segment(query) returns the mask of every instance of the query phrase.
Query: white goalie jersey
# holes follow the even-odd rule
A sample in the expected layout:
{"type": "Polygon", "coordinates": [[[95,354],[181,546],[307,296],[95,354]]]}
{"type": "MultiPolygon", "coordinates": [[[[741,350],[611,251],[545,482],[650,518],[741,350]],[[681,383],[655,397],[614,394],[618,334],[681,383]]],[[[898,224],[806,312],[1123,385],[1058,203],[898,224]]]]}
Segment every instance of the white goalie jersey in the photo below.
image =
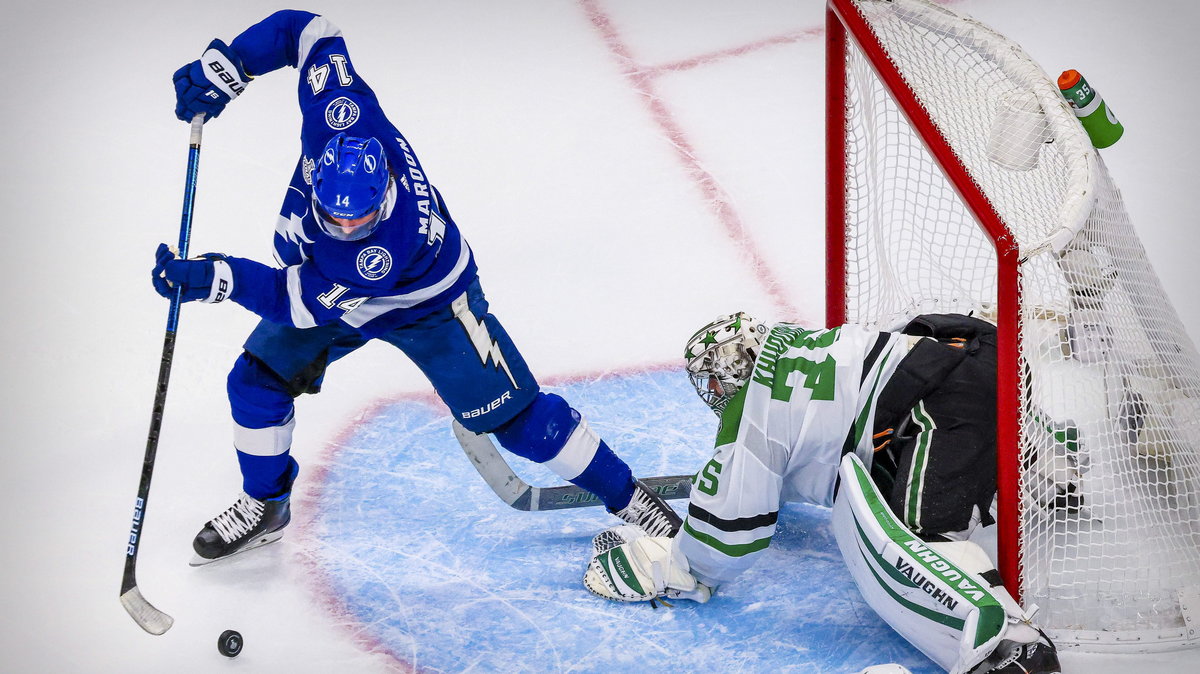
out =
{"type": "Polygon", "coordinates": [[[724,408],[714,457],[703,466],[694,480],[687,518],[673,545],[687,558],[692,575],[712,588],[729,581],[752,564],[756,555],[770,544],[781,504],[796,501],[831,507],[842,454],[853,450],[868,468],[872,463],[874,414],[877,397],[908,350],[908,338],[903,334],[871,331],[851,325],[824,330],[808,330],[792,324],[778,324],[770,330],[755,364],[751,379],[724,408]]]}

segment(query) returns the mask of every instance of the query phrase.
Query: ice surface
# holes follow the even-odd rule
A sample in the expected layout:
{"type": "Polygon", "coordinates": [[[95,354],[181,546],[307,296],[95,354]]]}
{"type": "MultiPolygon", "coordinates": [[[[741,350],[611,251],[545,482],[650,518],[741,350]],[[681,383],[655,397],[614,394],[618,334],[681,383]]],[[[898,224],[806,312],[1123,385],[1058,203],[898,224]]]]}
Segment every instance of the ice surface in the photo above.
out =
{"type": "MultiPolygon", "coordinates": [[[[579,589],[592,535],[619,522],[599,508],[524,514],[506,506],[483,484],[449,433],[449,416],[420,402],[400,401],[381,408],[328,457],[321,494],[311,505],[305,541],[332,593],[341,596],[364,628],[408,665],[439,671],[599,671],[611,666],[637,668],[667,658],[677,670],[696,671],[712,666],[753,671],[855,671],[882,658],[903,662],[916,672],[934,671],[926,660],[871,613],[842,569],[825,508],[787,507],[772,547],[755,568],[704,606],[679,601],[672,609],[604,602],[579,589]]],[[[708,455],[715,418],[707,412],[684,377],[671,370],[571,382],[551,389],[570,400],[585,401],[599,431],[641,475],[688,473],[708,455]],[[599,420],[629,420],[620,427],[599,420]]],[[[550,472],[507,454],[513,466],[530,484],[558,484],[550,472]]]]}
{"type": "MultiPolygon", "coordinates": [[[[678,657],[713,671],[827,671],[892,659],[923,666],[863,605],[841,572],[818,509],[789,508],[765,563],[705,606],[659,610],[602,604],[578,584],[589,537],[612,519],[597,511],[522,514],[502,506],[462,461],[422,375],[392,348],[373,344],[337,364],[320,395],[299,400],[295,453],[304,465],[297,489],[297,526],[281,542],[220,565],[189,569],[190,539],[204,521],[229,505],[238,491],[223,380],[255,318],[234,305],[185,307],[139,564],[140,589],[177,622],[162,638],[138,630],[116,599],[160,352],[166,305],[146,283],[154,246],[177,237],[188,128],[174,119],[170,74],[216,36],[228,40],[281,5],[255,0],[206,6],[142,2],[9,3],[0,30],[6,65],[0,194],[7,219],[0,268],[10,295],[3,396],[4,610],[0,670],[74,672],[346,671],[444,670],[596,670],[606,654],[679,670],[678,657]],[[242,631],[247,646],[235,661],[216,654],[215,639],[224,628],[242,631]]],[[[314,4],[345,31],[356,64],[417,150],[476,252],[491,305],[542,379],[560,385],[641,472],[684,472],[711,417],[662,368],[676,366],[684,338],[714,315],[744,308],[766,319],[822,316],[822,2],[751,3],[611,0],[407,1],[314,4]],[[628,391],[592,395],[589,382],[603,372],[628,391]]],[[[1183,0],[1164,0],[1147,9],[1117,0],[968,0],[954,4],[1016,39],[1051,73],[1076,67],[1101,91],[1126,126],[1126,137],[1104,153],[1147,250],[1194,339],[1200,333],[1200,308],[1193,293],[1196,174],[1194,31],[1200,8],[1183,0]]],[[[257,78],[245,95],[205,129],[192,247],[269,260],[271,230],[299,145],[294,71],[257,78]]],[[[1189,671],[1160,657],[1137,661],[1142,671],[1189,671]]],[[[1101,672],[1110,660],[1082,658],[1076,671],[1101,672]]]]}

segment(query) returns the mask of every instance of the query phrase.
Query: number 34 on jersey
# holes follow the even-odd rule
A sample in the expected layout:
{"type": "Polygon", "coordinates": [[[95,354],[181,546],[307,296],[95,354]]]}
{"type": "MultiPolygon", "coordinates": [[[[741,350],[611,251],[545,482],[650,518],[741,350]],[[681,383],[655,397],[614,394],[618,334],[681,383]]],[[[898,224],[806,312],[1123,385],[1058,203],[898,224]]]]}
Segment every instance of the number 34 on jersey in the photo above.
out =
{"type": "Polygon", "coordinates": [[[780,325],[773,329],[763,346],[761,355],[756,363],[752,381],[771,388],[771,399],[786,402],[791,400],[795,386],[802,380],[802,387],[810,390],[810,400],[830,401],[834,399],[837,363],[832,354],[825,351],[838,339],[840,328],[816,331],[780,325]],[[783,356],[787,352],[799,349],[811,352],[803,355],[783,356]]]}

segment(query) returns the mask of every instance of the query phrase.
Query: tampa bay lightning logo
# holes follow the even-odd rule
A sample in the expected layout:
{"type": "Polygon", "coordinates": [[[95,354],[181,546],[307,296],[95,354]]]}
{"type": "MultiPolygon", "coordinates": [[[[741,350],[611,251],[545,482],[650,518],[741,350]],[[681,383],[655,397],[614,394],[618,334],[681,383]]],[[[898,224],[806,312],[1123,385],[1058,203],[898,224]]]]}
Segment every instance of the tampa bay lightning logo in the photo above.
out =
{"type": "Polygon", "coordinates": [[[359,106],[353,101],[346,97],[339,97],[329,103],[325,112],[326,121],[329,127],[336,130],[344,129],[352,125],[358,120],[360,112],[359,106]]]}
{"type": "Polygon", "coordinates": [[[392,257],[387,250],[379,246],[371,246],[362,250],[357,257],[357,270],[362,277],[368,280],[377,280],[385,276],[392,268],[392,257]]]}

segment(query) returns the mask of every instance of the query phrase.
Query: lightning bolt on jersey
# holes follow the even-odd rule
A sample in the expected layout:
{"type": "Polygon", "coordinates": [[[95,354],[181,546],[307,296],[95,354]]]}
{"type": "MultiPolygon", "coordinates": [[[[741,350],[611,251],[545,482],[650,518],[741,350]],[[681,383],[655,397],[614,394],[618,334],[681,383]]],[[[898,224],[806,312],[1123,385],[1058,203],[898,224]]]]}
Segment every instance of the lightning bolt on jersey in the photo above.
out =
{"type": "Polygon", "coordinates": [[[241,33],[230,45],[253,77],[289,66],[299,69],[298,98],[302,115],[301,154],[283,202],[274,237],[275,252],[281,271],[238,258],[229,260],[241,290],[232,298],[270,321],[305,328],[340,320],[371,337],[418,319],[461,295],[478,272],[472,255],[436,189],[430,183],[411,145],[385,116],[373,91],[354,67],[340,30],[325,18],[308,12],[284,9],[241,33]],[[356,137],[374,137],[382,144],[394,179],[394,203],[376,230],[359,241],[339,241],[322,233],[311,208],[311,174],[326,143],[340,131],[356,137]]]}
{"type": "Polygon", "coordinates": [[[808,330],[792,324],[777,324],[767,335],[748,384],[729,402],[722,416],[714,456],[695,476],[687,517],[674,543],[676,551],[685,555],[692,572],[700,581],[714,587],[728,581],[749,567],[772,538],[781,503],[796,501],[831,507],[840,461],[844,453],[852,450],[870,467],[873,458],[872,430],[877,397],[908,349],[906,337],[897,333],[880,333],[849,325],[826,330],[808,330]]]}

